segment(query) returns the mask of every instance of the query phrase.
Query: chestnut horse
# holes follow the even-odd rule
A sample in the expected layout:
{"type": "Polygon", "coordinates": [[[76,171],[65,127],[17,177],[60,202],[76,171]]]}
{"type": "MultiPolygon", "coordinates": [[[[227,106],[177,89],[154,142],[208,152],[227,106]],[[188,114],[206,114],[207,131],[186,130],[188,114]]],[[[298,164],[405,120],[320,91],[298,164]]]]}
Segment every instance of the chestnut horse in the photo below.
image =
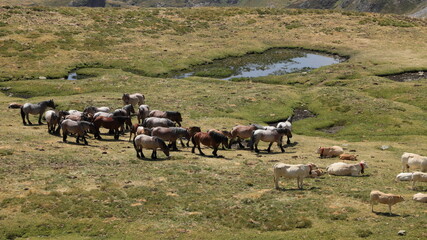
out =
{"type": "Polygon", "coordinates": [[[163,140],[159,138],[158,137],[141,134],[141,135],[136,136],[134,140],[133,141],[134,147],[136,151],[137,155],[137,158],[145,158],[145,157],[142,150],[143,148],[152,149],[153,151],[151,157],[153,159],[157,159],[157,149],[160,148],[168,158],[169,156],[169,149],[163,140]]]}
{"type": "Polygon", "coordinates": [[[231,144],[232,144],[234,139],[236,138],[240,148],[244,148],[245,147],[241,144],[241,140],[244,139],[246,139],[251,137],[253,132],[254,131],[258,129],[264,129],[264,127],[257,124],[252,124],[248,126],[242,125],[238,125],[232,128],[231,134],[231,138],[229,144],[229,148],[231,148],[231,144]]]}
{"type": "Polygon", "coordinates": [[[152,110],[151,112],[150,110],[149,117],[151,117],[166,118],[176,122],[180,128],[181,126],[182,118],[180,112],[174,111],[168,111],[152,110]]]}
{"type": "Polygon", "coordinates": [[[129,119],[129,117],[118,116],[116,117],[108,117],[98,116],[93,122],[98,131],[96,131],[95,136],[95,138],[101,139],[99,128],[102,127],[109,129],[114,131],[114,139],[117,140],[119,139],[120,131],[119,133],[119,128],[123,125],[125,121],[129,119]]]}
{"type": "Polygon", "coordinates": [[[142,134],[149,135],[150,137],[151,133],[151,129],[147,128],[145,128],[136,123],[132,125],[129,132],[129,142],[131,141],[132,137],[133,134],[134,136],[134,138],[139,135],[142,134]]]}
{"type": "Polygon", "coordinates": [[[270,142],[267,152],[270,152],[270,149],[274,141],[275,142],[276,142],[280,148],[282,152],[286,152],[285,151],[282,145],[282,137],[285,135],[289,137],[292,137],[291,131],[288,129],[281,128],[277,128],[273,130],[267,130],[259,129],[254,131],[251,137],[251,139],[250,146],[251,150],[255,149],[255,152],[259,153],[258,146],[258,142],[261,140],[266,142],[270,142]]]}
{"type": "Polygon", "coordinates": [[[203,156],[206,155],[202,152],[200,144],[202,144],[206,146],[211,147],[214,149],[212,153],[217,158],[217,154],[218,148],[221,143],[226,144],[228,144],[228,140],[227,137],[215,131],[211,131],[207,133],[203,132],[199,132],[197,133],[191,138],[194,145],[192,149],[192,153],[196,153],[195,152],[196,145],[201,155],[203,156]]]}
{"type": "MultiPolygon", "coordinates": [[[[188,148],[189,146],[190,138],[193,137],[197,132],[201,132],[201,128],[197,126],[194,126],[187,128],[188,134],[189,132],[190,137],[188,140],[186,145],[187,145],[188,148]]],[[[182,145],[182,142],[181,143],[182,145]]]]}

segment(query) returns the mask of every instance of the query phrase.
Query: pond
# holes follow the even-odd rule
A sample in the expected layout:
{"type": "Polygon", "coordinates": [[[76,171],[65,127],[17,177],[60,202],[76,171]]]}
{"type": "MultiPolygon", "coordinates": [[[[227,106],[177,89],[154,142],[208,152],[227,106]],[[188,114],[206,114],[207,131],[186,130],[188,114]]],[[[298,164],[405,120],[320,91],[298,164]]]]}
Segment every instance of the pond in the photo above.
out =
{"type": "Polygon", "coordinates": [[[306,72],[321,67],[339,63],[346,60],[342,57],[335,55],[327,54],[311,51],[296,49],[274,48],[261,53],[252,53],[237,57],[231,57],[215,60],[211,63],[195,66],[190,69],[172,73],[167,76],[177,79],[193,76],[208,77],[218,78],[224,80],[229,80],[235,78],[250,78],[274,75],[281,75],[299,72],[306,72]]]}

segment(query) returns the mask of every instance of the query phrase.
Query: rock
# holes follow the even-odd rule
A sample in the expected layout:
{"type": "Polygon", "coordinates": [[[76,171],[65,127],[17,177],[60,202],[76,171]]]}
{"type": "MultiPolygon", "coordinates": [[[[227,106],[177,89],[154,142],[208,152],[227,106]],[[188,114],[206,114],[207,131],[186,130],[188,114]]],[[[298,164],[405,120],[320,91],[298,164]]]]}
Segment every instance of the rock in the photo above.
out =
{"type": "Polygon", "coordinates": [[[387,145],[383,145],[379,148],[382,150],[386,150],[390,148],[391,147],[387,145]]]}
{"type": "Polygon", "coordinates": [[[399,236],[405,236],[406,235],[406,231],[404,230],[400,230],[398,233],[399,236]]]}
{"type": "Polygon", "coordinates": [[[12,88],[10,87],[2,87],[1,90],[4,91],[8,91],[12,88]]]}
{"type": "Polygon", "coordinates": [[[39,79],[42,80],[46,80],[47,78],[43,76],[39,76],[39,79]]]}

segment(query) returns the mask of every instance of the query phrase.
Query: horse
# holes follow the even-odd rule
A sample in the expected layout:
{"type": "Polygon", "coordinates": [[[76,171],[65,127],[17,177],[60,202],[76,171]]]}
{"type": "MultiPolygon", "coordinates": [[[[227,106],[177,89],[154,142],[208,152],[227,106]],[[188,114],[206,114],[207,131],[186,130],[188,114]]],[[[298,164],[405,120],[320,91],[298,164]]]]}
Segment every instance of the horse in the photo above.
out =
{"type": "Polygon", "coordinates": [[[151,112],[150,110],[149,117],[151,117],[166,118],[176,122],[180,128],[181,126],[182,118],[180,112],[174,111],[168,111],[152,110],[151,112]]]}
{"type": "Polygon", "coordinates": [[[135,124],[132,125],[129,134],[129,140],[130,142],[133,134],[135,137],[141,134],[149,135],[150,137],[151,133],[151,129],[147,128],[145,128],[141,126],[140,125],[135,123],[135,124]]]}
{"type": "Polygon", "coordinates": [[[145,119],[144,120],[142,124],[143,127],[151,128],[156,127],[175,127],[175,123],[169,119],[165,118],[150,117],[145,119]]]}
{"type": "Polygon", "coordinates": [[[19,109],[24,105],[14,102],[12,104],[11,102],[8,106],[9,109],[19,109]]]}
{"type": "Polygon", "coordinates": [[[144,154],[143,153],[143,148],[152,149],[153,151],[151,157],[153,159],[157,159],[157,149],[160,148],[168,158],[169,156],[169,149],[164,141],[158,137],[141,134],[141,135],[136,136],[134,140],[133,139],[134,149],[135,149],[137,154],[137,158],[145,158],[144,154]]]}
{"type": "Polygon", "coordinates": [[[93,119],[95,119],[100,116],[108,117],[112,117],[114,115],[111,113],[101,112],[97,112],[93,115],[93,119]]]}
{"type": "Polygon", "coordinates": [[[98,112],[106,112],[106,113],[110,112],[110,108],[108,107],[101,107],[89,106],[84,109],[83,113],[88,113],[89,115],[89,113],[93,115],[98,112]]]}
{"type": "Polygon", "coordinates": [[[197,132],[201,132],[201,128],[197,126],[193,126],[188,128],[187,129],[187,130],[189,134],[190,137],[187,142],[186,146],[189,147],[189,143],[192,136],[193,137],[197,132]]]}
{"type": "Polygon", "coordinates": [[[140,123],[144,121],[144,119],[149,117],[150,109],[149,111],[149,106],[147,105],[141,105],[138,107],[137,120],[138,118],[138,123],[140,123]]]}
{"type": "MultiPolygon", "coordinates": [[[[229,139],[231,138],[231,133],[228,131],[213,129],[209,130],[208,131],[208,132],[213,131],[214,131],[225,136],[229,139]]],[[[221,146],[222,144],[222,150],[226,150],[224,149],[229,147],[228,144],[228,140],[226,144],[222,143],[221,146]]]]}
{"type": "MultiPolygon", "coordinates": [[[[120,109],[116,109],[112,114],[114,116],[127,116],[130,118],[125,121],[126,126],[126,130],[130,129],[132,125],[131,118],[131,114],[134,113],[135,113],[133,106],[134,105],[129,104],[127,105],[126,105],[120,109]]],[[[124,129],[122,125],[121,130],[121,132],[124,132],[124,129]]]]}
{"type": "Polygon", "coordinates": [[[144,95],[140,93],[131,94],[127,93],[124,93],[122,97],[123,102],[125,105],[128,104],[136,105],[138,106],[145,103],[145,97],[144,95]]]}
{"type": "Polygon", "coordinates": [[[53,110],[49,110],[45,112],[45,116],[44,116],[46,120],[48,129],[48,133],[50,133],[55,134],[53,133],[59,134],[60,128],[60,123],[63,119],[68,113],[69,112],[61,111],[58,112],[53,110]],[[56,127],[56,131],[55,129],[56,127]]]}
{"type": "Polygon", "coordinates": [[[55,105],[53,100],[51,99],[52,100],[43,101],[36,104],[29,103],[25,103],[20,109],[21,115],[23,122],[24,126],[25,125],[27,124],[25,120],[25,117],[30,125],[32,125],[31,121],[29,119],[29,114],[35,115],[39,114],[38,124],[42,124],[41,120],[42,116],[48,106],[54,109],[55,109],[55,105]]]}
{"type": "Polygon", "coordinates": [[[95,119],[94,120],[93,122],[95,126],[98,130],[95,134],[95,138],[101,139],[99,128],[102,127],[112,130],[113,130],[114,134],[114,139],[117,140],[119,139],[119,133],[120,135],[119,129],[129,117],[118,116],[116,117],[106,117],[100,116],[95,119]]]}
{"type": "Polygon", "coordinates": [[[90,131],[96,134],[98,131],[94,124],[90,122],[84,121],[74,121],[69,119],[65,119],[67,120],[62,121],[61,125],[63,136],[63,142],[67,142],[67,137],[68,133],[70,133],[77,134],[76,141],[76,143],[79,143],[79,138],[81,137],[84,142],[85,145],[89,145],[85,137],[86,131],[90,131]]]}
{"type": "Polygon", "coordinates": [[[292,137],[292,135],[289,129],[279,128],[277,128],[273,130],[267,130],[259,129],[254,131],[251,137],[250,148],[251,150],[255,149],[255,152],[259,153],[258,146],[258,142],[261,140],[266,142],[270,142],[267,152],[270,152],[270,149],[274,141],[275,142],[276,142],[280,148],[283,154],[285,151],[282,145],[282,137],[283,135],[287,135],[288,137],[292,137]]]}
{"type": "Polygon", "coordinates": [[[231,146],[235,138],[236,138],[240,148],[244,148],[245,147],[241,144],[241,140],[244,139],[250,138],[252,136],[252,132],[258,129],[264,129],[264,127],[257,124],[252,124],[248,126],[242,125],[238,125],[232,128],[231,134],[231,138],[229,142],[229,148],[231,148],[231,146]]]}
{"type": "Polygon", "coordinates": [[[223,135],[219,133],[214,131],[211,131],[207,133],[203,132],[199,132],[194,135],[191,139],[193,144],[192,153],[196,153],[195,152],[196,145],[199,151],[199,153],[203,156],[205,155],[201,150],[200,144],[211,147],[214,149],[212,153],[217,158],[217,154],[218,148],[221,143],[226,144],[228,143],[228,138],[223,135]]]}
{"type": "MultiPolygon", "coordinates": [[[[291,132],[292,130],[292,120],[293,116],[291,116],[284,122],[279,122],[276,127],[278,128],[282,128],[289,129],[291,132]]],[[[287,144],[288,144],[292,143],[290,141],[290,137],[288,137],[287,140],[287,144]]]]}
{"type": "MultiPolygon", "coordinates": [[[[156,136],[160,138],[165,141],[170,141],[171,145],[173,151],[178,151],[176,144],[177,139],[184,137],[188,139],[190,139],[190,137],[189,133],[186,128],[174,127],[169,128],[163,127],[156,127],[152,129],[151,134],[152,136],[156,136]]],[[[184,145],[181,141],[182,146],[184,147],[184,145]]]]}

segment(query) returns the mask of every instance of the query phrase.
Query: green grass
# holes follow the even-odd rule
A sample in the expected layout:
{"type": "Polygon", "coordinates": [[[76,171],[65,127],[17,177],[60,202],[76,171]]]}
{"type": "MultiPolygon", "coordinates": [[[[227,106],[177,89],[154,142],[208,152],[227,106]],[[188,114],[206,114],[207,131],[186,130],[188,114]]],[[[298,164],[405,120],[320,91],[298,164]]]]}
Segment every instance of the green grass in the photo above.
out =
{"type": "MultiPolygon", "coordinates": [[[[399,229],[406,229],[408,239],[425,238],[426,214],[420,203],[411,201],[413,193],[427,191],[424,183],[412,190],[407,182],[393,183],[394,176],[400,172],[400,155],[405,151],[427,155],[426,137],[425,82],[395,82],[375,75],[415,69],[422,70],[426,66],[425,51],[426,24],[422,20],[412,27],[381,26],[374,22],[358,23],[367,17],[383,18],[376,14],[351,15],[338,12],[319,11],[223,8],[183,9],[143,9],[3,8],[1,29],[11,32],[1,38],[0,62],[2,66],[0,88],[12,87],[0,95],[2,119],[0,123],[0,177],[2,184],[0,191],[0,239],[28,238],[33,239],[160,239],[344,239],[348,238],[395,239],[399,229]],[[88,105],[122,107],[121,97],[124,92],[142,92],[151,109],[178,110],[183,114],[184,126],[201,126],[203,131],[213,128],[230,130],[236,124],[261,123],[282,119],[290,115],[295,108],[305,108],[318,116],[294,122],[292,145],[283,153],[273,144],[273,154],[258,154],[245,150],[218,150],[223,158],[202,157],[187,148],[172,153],[169,159],[159,152],[160,161],[138,160],[127,134],[116,141],[107,134],[102,142],[89,137],[89,146],[76,145],[72,136],[69,143],[62,143],[62,138],[47,133],[46,126],[23,126],[17,109],[5,108],[11,102],[23,103],[54,99],[60,109],[82,109],[88,105]],[[230,81],[217,80],[207,77],[172,79],[157,76],[216,59],[262,51],[273,47],[296,47],[324,51],[351,57],[347,62],[317,69],[310,72],[230,81]],[[319,179],[304,179],[305,190],[296,190],[296,181],[281,180],[284,191],[273,190],[272,167],[277,161],[294,164],[313,162],[324,168],[338,159],[318,159],[317,146],[342,145],[347,151],[355,150],[360,159],[368,162],[367,176],[358,178],[324,176],[319,179]],[[369,192],[374,189],[403,195],[406,201],[393,206],[394,217],[369,212],[369,192]],[[92,77],[76,81],[61,80],[74,68],[80,74],[92,77]],[[329,134],[319,130],[333,126],[344,126],[339,132],[329,134]],[[289,28],[276,23],[290,23],[297,20],[302,26],[289,28]],[[390,145],[389,150],[380,150],[381,145],[390,145]]],[[[387,205],[377,205],[376,211],[387,212],[387,205]]],[[[262,142],[259,149],[265,149],[268,144],[262,142]]],[[[204,152],[211,155],[211,149],[205,148],[204,152]]],[[[384,17],[399,20],[394,15],[384,17]]]]}

